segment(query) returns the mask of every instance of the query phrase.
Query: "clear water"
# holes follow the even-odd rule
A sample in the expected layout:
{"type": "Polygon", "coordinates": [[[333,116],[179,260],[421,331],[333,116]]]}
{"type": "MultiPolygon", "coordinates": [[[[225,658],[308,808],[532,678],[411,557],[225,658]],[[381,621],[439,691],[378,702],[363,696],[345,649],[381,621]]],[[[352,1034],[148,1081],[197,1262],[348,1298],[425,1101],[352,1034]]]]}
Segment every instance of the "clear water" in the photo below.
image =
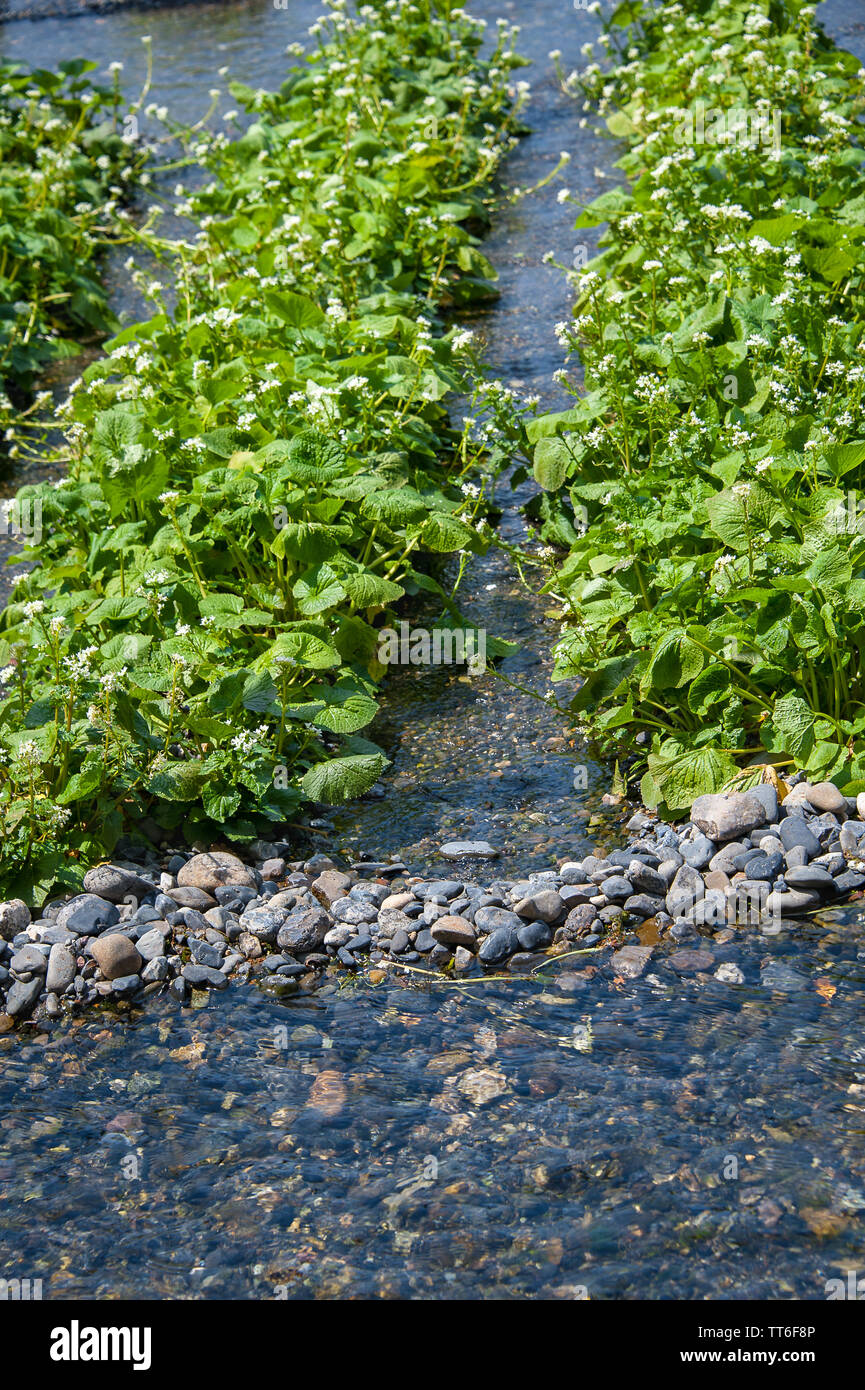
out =
{"type": "MultiPolygon", "coordinates": [[[[714,961],[695,975],[659,947],[645,977],[620,980],[604,953],[559,960],[534,977],[452,984],[416,976],[374,984],[344,976],[281,1000],[239,987],[193,1011],[164,999],[0,1037],[0,1275],[43,1278],[46,1298],[394,1297],[822,1298],[825,1280],[865,1263],[865,1049],[861,1026],[865,988],[865,918],[856,904],[770,936],[747,930],[703,942],[714,961]],[[744,986],[720,985],[710,973],[725,959],[743,969],[744,986]],[[790,970],[771,989],[760,976],[770,962],[790,970]]],[[[499,683],[411,673],[395,683],[378,734],[394,758],[384,798],[345,810],[321,842],[350,852],[399,853],[415,867],[440,868],[434,846],[455,833],[492,838],[504,853],[498,872],[517,873],[615,833],[599,811],[602,771],[590,766],[589,794],[572,792],[573,768],[585,758],[553,714],[499,683]]],[[[201,111],[216,68],[228,61],[241,81],[278,82],[280,49],[303,31],[316,7],[236,3],[5,24],[0,46],[35,63],[86,52],[105,64],[119,57],[134,91],[141,33],[153,34],[160,99],[185,117],[201,111]]],[[[560,361],[551,327],[568,309],[560,275],[540,262],[548,247],[566,256],[574,235],[553,188],[500,215],[487,249],[501,272],[502,298],[480,323],[501,376],[556,402],[550,374],[560,361]]],[[[534,130],[513,158],[508,177],[527,186],[569,147],[568,187],[588,197],[600,187],[613,147],[577,130],[573,108],[557,94],[546,50],[555,45],[571,67],[593,23],[563,0],[490,5],[473,10],[523,21],[522,50],[534,60],[534,130]]],[[[468,615],[522,644],[507,672],[522,685],[547,688],[544,602],[524,594],[507,564],[493,555],[475,567],[462,596],[468,615]]],[[[825,4],[827,22],[856,52],[865,52],[859,5],[825,4]]],[[[511,508],[503,525],[516,537],[520,520],[511,508]]]]}

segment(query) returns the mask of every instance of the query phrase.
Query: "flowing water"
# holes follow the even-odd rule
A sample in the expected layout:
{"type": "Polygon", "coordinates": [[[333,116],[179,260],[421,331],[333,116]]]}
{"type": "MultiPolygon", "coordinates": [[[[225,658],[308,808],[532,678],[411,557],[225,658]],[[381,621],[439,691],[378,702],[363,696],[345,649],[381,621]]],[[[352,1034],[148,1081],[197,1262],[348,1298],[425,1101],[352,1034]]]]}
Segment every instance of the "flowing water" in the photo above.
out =
{"type": "MultiPolygon", "coordinates": [[[[658,957],[640,981],[619,980],[601,953],[553,963],[538,976],[463,984],[335,979],[281,1001],[238,987],[195,1011],[163,999],[0,1037],[0,1275],[43,1279],[45,1297],[306,1298],[314,1297],[823,1298],[825,1279],[865,1266],[865,1038],[865,925],[854,905],[770,935],[751,929],[705,941],[714,965],[683,976],[658,957]],[[734,989],[711,978],[719,962],[736,962],[746,981],[734,989]]],[[[604,779],[545,705],[500,680],[410,669],[393,679],[376,735],[393,759],[381,796],[343,810],[321,829],[322,847],[396,855],[420,870],[441,868],[435,849],[443,837],[491,838],[503,854],[495,872],[516,875],[615,835],[612,816],[599,805],[604,779]],[[572,789],[578,766],[588,767],[588,789],[572,789]]],[[[130,94],[144,71],[140,34],[152,33],[158,74],[153,97],[187,120],[201,114],[220,65],[253,85],[279,82],[283,45],[301,36],[318,9],[302,0],[286,11],[248,2],[134,10],[0,24],[0,49],[37,65],[84,53],[104,66],[121,58],[130,94]]],[[[547,248],[570,257],[572,211],[556,203],[556,185],[500,212],[486,249],[500,271],[502,298],[475,323],[503,380],[560,405],[551,374],[561,361],[552,326],[568,312],[563,279],[540,259],[547,248]]],[[[569,70],[594,23],[564,0],[481,2],[473,11],[522,22],[521,50],[533,60],[533,130],[510,161],[508,180],[527,187],[549,170],[563,148],[574,156],[563,181],[580,197],[590,197],[608,182],[615,146],[577,129],[574,107],[558,93],[547,54],[555,45],[569,70]]],[[[520,644],[502,670],[513,684],[541,693],[550,687],[544,598],[525,593],[508,561],[494,552],[473,567],[459,594],[468,620],[520,644]]],[[[826,24],[849,47],[865,55],[858,4],[826,3],[826,24]]],[[[522,523],[505,487],[503,533],[518,540],[522,523]]],[[[117,273],[117,308],[130,308],[117,273]]],[[[49,9],[12,0],[10,11],[49,9]]]]}

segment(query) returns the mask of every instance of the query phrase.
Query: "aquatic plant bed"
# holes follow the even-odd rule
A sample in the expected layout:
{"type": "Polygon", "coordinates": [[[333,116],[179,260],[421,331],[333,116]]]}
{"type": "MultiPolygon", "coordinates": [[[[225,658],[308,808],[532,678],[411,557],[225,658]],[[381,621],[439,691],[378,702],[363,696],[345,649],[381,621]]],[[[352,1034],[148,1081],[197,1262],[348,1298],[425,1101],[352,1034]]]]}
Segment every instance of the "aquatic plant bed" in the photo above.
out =
{"type": "Polygon", "coordinates": [[[557,649],[559,676],[586,678],[572,708],[639,787],[646,803],[677,814],[698,794],[762,776],[754,762],[804,769],[810,778],[835,780],[849,795],[865,789],[865,691],[863,669],[865,439],[862,427],[865,230],[865,150],[861,139],[862,87],[859,60],[835,47],[814,22],[815,7],[788,0],[768,6],[724,0],[654,7],[639,1],[618,7],[606,28],[615,66],[595,63],[568,83],[629,147],[619,166],[629,183],[603,194],[579,215],[577,229],[605,224],[601,254],[576,275],[576,319],[559,326],[561,338],[585,363],[585,392],[572,409],[530,424],[545,539],[570,553],[552,562],[548,591],[558,599],[565,627],[557,649]]]}
{"type": "MultiPolygon", "coordinates": [[[[865,887],[865,864],[859,854],[865,830],[865,797],[845,799],[833,784],[799,781],[781,805],[770,783],[731,795],[705,795],[694,802],[689,823],[673,826],[639,811],[626,823],[631,836],[623,849],[568,862],[520,881],[492,876],[483,885],[463,873],[432,880],[407,875],[404,864],[363,862],[348,866],[324,854],[293,862],[286,843],[260,844],[255,864],[221,850],[99,865],[86,874],[83,894],[51,902],[35,923],[22,900],[0,903],[0,1029],[29,1016],[58,1017],[63,1010],[112,999],[137,1000],[166,989],[180,1002],[251,979],[278,996],[313,984],[329,968],[368,968],[374,981],[391,968],[419,971],[445,970],[456,979],[506,967],[513,973],[537,973],[560,958],[613,952],[608,963],[624,978],[638,977],[654,955],[686,974],[708,969],[715,961],[711,942],[725,946],[735,935],[780,930],[786,919],[834,905],[865,887]]],[[[452,842],[440,851],[458,869],[498,855],[487,842],[452,842]]],[[[720,960],[716,977],[731,986],[746,979],[733,962],[720,960]]]]}
{"type": "Polygon", "coordinates": [[[495,392],[486,394],[489,429],[452,428],[444,398],[475,383],[468,333],[444,320],[445,311],[493,294],[492,270],[476,245],[487,215],[482,196],[517,127],[508,76],[519,63],[506,25],[487,61],[476,58],[482,33],[458,11],[448,18],[426,3],[351,19],[338,10],[317,29],[317,48],[274,93],[231,84],[233,99],[254,119],[238,138],[178,131],[213,180],[180,206],[202,227],[194,241],[164,248],[176,275],[177,309],[167,313],[162,287],[147,280],[155,317],[124,330],[73,391],[67,413],[70,469],[59,485],[23,488],[22,499],[41,508],[46,536],[0,621],[0,665],[7,694],[0,704],[0,735],[10,756],[0,771],[2,878],[7,890],[38,901],[57,884],[80,884],[84,868],[111,853],[121,833],[151,816],[166,833],[249,842],[271,825],[284,827],[303,798],[332,803],[364,793],[388,764],[382,749],[361,734],[378,712],[379,636],[402,597],[432,592],[450,619],[453,602],[433,573],[444,555],[482,550],[487,543],[481,488],[469,479],[499,441],[495,392]]]}

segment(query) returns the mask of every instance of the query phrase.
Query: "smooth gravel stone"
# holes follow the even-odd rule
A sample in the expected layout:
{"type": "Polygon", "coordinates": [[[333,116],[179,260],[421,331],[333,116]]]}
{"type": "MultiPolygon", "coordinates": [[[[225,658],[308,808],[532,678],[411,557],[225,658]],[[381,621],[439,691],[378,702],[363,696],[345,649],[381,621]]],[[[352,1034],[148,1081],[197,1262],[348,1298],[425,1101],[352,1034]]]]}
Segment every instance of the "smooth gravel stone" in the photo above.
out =
{"type": "Polygon", "coordinates": [[[691,841],[680,841],[680,853],[685,863],[698,870],[705,869],[716,852],[718,847],[714,841],[701,834],[691,841]]]}
{"type": "Polygon", "coordinates": [[[785,891],[776,890],[770,894],[766,904],[767,911],[774,914],[788,914],[795,915],[809,911],[820,905],[820,895],[815,892],[798,889],[789,889],[785,891]]]}
{"type": "Polygon", "coordinates": [[[216,905],[218,900],[212,894],[193,886],[181,886],[170,890],[166,896],[172,899],[178,907],[190,907],[203,911],[216,905]]]}
{"type": "Polygon", "coordinates": [[[778,815],[778,796],[775,787],[770,783],[762,783],[748,789],[748,795],[760,801],[766,812],[766,818],[768,822],[775,822],[778,815]]]}
{"type": "Polygon", "coordinates": [[[135,945],[123,933],[114,932],[100,937],[91,942],[90,951],[106,980],[110,981],[129,975],[137,975],[142,965],[142,959],[135,945]]]}
{"type": "Polygon", "coordinates": [[[62,907],[57,917],[57,924],[78,935],[91,935],[118,922],[120,915],[116,905],[92,894],[78,896],[62,907]]]}
{"type": "Polygon", "coordinates": [[[770,819],[762,802],[748,792],[740,792],[701,795],[693,803],[690,814],[692,823],[711,840],[721,843],[739,838],[765,824],[770,819]]]}
{"type": "MultiPolygon", "coordinates": [[[[159,911],[153,905],[145,904],[138,908],[129,920],[130,923],[141,926],[146,926],[150,923],[163,920],[159,911]]],[[[173,911],[176,906],[171,899],[165,899],[171,905],[170,910],[173,911]]]]}
{"type": "Polygon", "coordinates": [[[166,945],[166,935],[154,928],[136,938],[136,949],[145,961],[149,961],[165,953],[166,945]]]}
{"type": "Polygon", "coordinates": [[[796,846],[804,847],[809,859],[813,858],[820,854],[821,848],[819,841],[802,816],[793,814],[786,817],[781,823],[779,829],[781,840],[785,850],[789,850],[796,846]]]}
{"type": "Polygon", "coordinates": [[[837,891],[835,878],[824,868],[812,862],[808,866],[788,868],[784,876],[789,889],[814,889],[826,895],[834,895],[837,891]]]}
{"type": "Polygon", "coordinates": [[[485,932],[492,932],[504,928],[516,932],[522,924],[522,920],[513,912],[502,907],[483,907],[476,910],[474,919],[477,930],[485,932]]]}
{"type": "Polygon", "coordinates": [[[860,853],[860,842],[865,832],[865,824],[857,820],[852,820],[842,825],[839,835],[840,848],[842,853],[849,857],[858,857],[860,853]]]}
{"type": "Polygon", "coordinates": [[[608,867],[606,858],[595,855],[587,855],[581,862],[581,866],[586,874],[590,876],[597,871],[608,867]]]}
{"type": "Polygon", "coordinates": [[[682,856],[677,854],[675,857],[666,857],[659,865],[658,872],[664,881],[668,889],[675,877],[678,870],[684,862],[682,856]]]}
{"type": "Polygon", "coordinates": [[[29,1015],[36,1003],[43,989],[44,983],[41,975],[35,977],[29,981],[14,981],[7,994],[4,1007],[6,1013],[13,1017],[25,1017],[29,1015]]]}
{"type": "Polygon", "coordinates": [[[372,903],[346,897],[333,902],[331,909],[331,914],[335,919],[355,926],[376,921],[378,916],[378,908],[372,903]]]}
{"type": "Polygon", "coordinates": [[[626,877],[632,884],[636,892],[650,895],[654,897],[665,897],[667,889],[666,881],[655,868],[632,860],[629,866],[626,877]]]}
{"type": "Polygon", "coordinates": [[[423,906],[422,918],[426,926],[431,926],[442,916],[447,915],[447,906],[438,904],[431,900],[426,900],[423,906]]]}
{"type": "Polygon", "coordinates": [[[747,856],[749,850],[740,840],[729,843],[712,856],[709,867],[714,871],[720,871],[729,874],[736,872],[739,866],[737,862],[743,854],[747,856]]]}
{"type": "Polygon", "coordinates": [[[547,889],[533,894],[524,898],[516,904],[514,910],[520,918],[550,924],[557,924],[563,921],[567,913],[567,905],[558,892],[547,889]]]}
{"type": "Polygon", "coordinates": [[[509,926],[503,926],[491,932],[481,946],[478,953],[479,959],[485,963],[496,963],[513,954],[520,946],[518,931],[523,924],[517,919],[517,927],[509,926]]]}
{"type": "Polygon", "coordinates": [[[217,969],[221,967],[224,954],[224,950],[209,942],[194,938],[189,941],[190,953],[195,963],[217,969]]]}
{"type": "MultiPolygon", "coordinates": [[[[213,851],[208,853],[194,854],[177,872],[178,889],[191,888],[212,894],[217,887],[256,887],[255,873],[235,855],[222,851],[213,851]]],[[[197,904],[189,903],[191,907],[197,904]]]]}
{"type": "Polygon", "coordinates": [[[123,996],[135,994],[141,987],[142,983],[140,975],[136,973],[112,978],[111,984],[111,993],[115,995],[123,996]]]}
{"type": "Polygon", "coordinates": [[[63,993],[73,981],[76,971],[76,959],[71,950],[64,944],[59,942],[52,945],[48,960],[48,967],[46,977],[46,989],[52,992],[63,993]]]}
{"type": "Polygon", "coordinates": [[[423,885],[417,885],[416,892],[418,896],[427,899],[431,896],[440,895],[447,901],[458,896],[462,890],[463,885],[461,881],[453,880],[435,880],[423,885]]]}
{"type": "Polygon", "coordinates": [[[667,894],[665,903],[667,912],[674,918],[680,916],[705,896],[705,886],[701,873],[685,863],[678,870],[667,894]]]}
{"type": "Polygon", "coordinates": [[[588,883],[579,885],[563,885],[559,895],[568,907],[583,903],[589,902],[596,894],[596,889],[594,885],[588,883]]]}
{"type": "MultiPolygon", "coordinates": [[[[392,935],[399,930],[403,930],[407,933],[413,929],[413,920],[404,911],[397,909],[382,909],[378,919],[378,936],[385,938],[392,935]]],[[[330,931],[325,941],[333,934],[330,931]]],[[[341,942],[337,944],[345,944],[341,942]]]]}
{"type": "Polygon", "coordinates": [[[812,862],[826,869],[831,875],[836,876],[844,871],[846,867],[846,860],[843,854],[839,852],[824,854],[812,862]]]}
{"type": "Polygon", "coordinates": [[[610,902],[623,904],[625,900],[633,895],[633,885],[629,878],[619,875],[615,875],[604,880],[602,887],[603,894],[610,902]]]}
{"type": "Polygon", "coordinates": [[[372,945],[372,939],[368,931],[362,931],[355,934],[346,944],[346,949],[353,953],[364,951],[368,951],[372,945]]]}
{"type": "MultiPolygon", "coordinates": [[[[321,908],[311,908],[293,915],[280,927],[277,936],[277,943],[282,951],[306,953],[317,949],[322,946],[329,931],[334,924],[330,915],[321,908]]],[[[347,927],[358,924],[346,923],[347,927]]]]}
{"type": "MultiPolygon", "coordinates": [[[[341,924],[330,929],[325,935],[322,943],[327,947],[331,947],[335,949],[345,946],[354,933],[354,929],[346,924],[341,924]]],[[[408,938],[407,933],[403,932],[407,942],[408,938]]],[[[400,933],[398,930],[393,939],[400,933]]]]}
{"type": "Polygon", "coordinates": [[[429,927],[418,931],[414,943],[414,947],[417,952],[426,953],[434,949],[437,945],[436,941],[429,927]]]}
{"type": "Polygon", "coordinates": [[[784,846],[779,837],[774,835],[765,835],[760,838],[758,842],[759,849],[764,853],[770,855],[776,853],[783,853],[784,846]]]}
{"type": "Polygon", "coordinates": [[[437,943],[450,946],[463,946],[472,951],[476,948],[476,937],[474,927],[466,919],[456,915],[450,914],[440,918],[431,928],[431,935],[437,943]]]}
{"type": "Polygon", "coordinates": [[[192,988],[201,988],[219,990],[227,988],[229,979],[219,970],[205,965],[190,964],[185,966],[182,971],[182,979],[192,988]]]}
{"type": "Polygon", "coordinates": [[[778,961],[772,961],[762,967],[760,978],[764,987],[781,992],[796,992],[806,989],[809,983],[807,977],[778,961]]]}
{"type": "Polygon", "coordinates": [[[768,854],[758,850],[757,854],[752,854],[747,861],[746,873],[750,880],[758,880],[768,882],[773,882],[783,868],[784,856],[780,853],[768,854]]]}
{"type": "MultiPolygon", "coordinates": [[[[43,943],[51,945],[60,944],[70,947],[76,940],[75,934],[70,932],[64,928],[53,925],[40,926],[39,924],[34,924],[34,929],[38,934],[38,940],[43,943]]],[[[0,939],[0,949],[5,945],[0,939]]]]}
{"type": "Polygon", "coordinates": [[[11,970],[18,975],[36,973],[41,975],[47,973],[48,957],[47,953],[32,945],[28,945],[14,953],[9,963],[11,970]]]}
{"type": "Polygon", "coordinates": [[[810,857],[807,848],[803,845],[795,845],[786,851],[784,856],[787,868],[793,869],[805,866],[808,862],[810,857]]]}
{"type": "Polygon", "coordinates": [[[562,884],[572,886],[586,883],[588,876],[580,864],[572,861],[569,861],[562,865],[559,874],[560,880],[562,884]]]}
{"type": "MultiPolygon", "coordinates": [[[[236,885],[223,885],[215,889],[213,896],[217,904],[224,906],[235,911],[239,911],[257,896],[257,892],[255,888],[236,885]]],[[[208,908],[215,906],[213,902],[206,904],[208,908]]],[[[188,904],[193,907],[198,904],[188,904]]],[[[199,909],[205,911],[204,907],[199,909]]]]}
{"type": "Polygon", "coordinates": [[[154,892],[154,885],[135,873],[115,865],[103,864],[90,869],[84,877],[83,886],[85,893],[94,894],[109,901],[119,904],[130,896],[137,901],[154,892]]]}
{"type": "Polygon", "coordinates": [[[414,900],[414,895],[410,892],[402,892],[389,895],[384,901],[381,906],[379,919],[380,923],[384,913],[390,910],[402,910],[414,900]]]}
{"type": "Polygon", "coordinates": [[[553,934],[550,926],[544,920],[535,920],[526,923],[517,930],[518,941],[523,950],[530,952],[547,946],[551,943],[553,934]]]}
{"type": "Polygon", "coordinates": [[[846,894],[857,890],[865,885],[865,875],[855,870],[849,870],[837,876],[835,880],[836,891],[841,894],[846,894]]]}
{"type": "Polygon", "coordinates": [[[821,812],[841,813],[846,815],[847,809],[847,801],[836,785],[828,781],[810,785],[807,792],[807,799],[815,809],[821,812]]]}
{"type": "Polygon", "coordinates": [[[283,920],[280,915],[273,914],[263,909],[254,909],[244,913],[241,922],[242,929],[251,934],[261,941],[273,945],[277,940],[278,934],[283,924],[283,920]]]}
{"type": "Polygon", "coordinates": [[[398,929],[390,939],[390,948],[391,954],[400,954],[406,951],[409,947],[411,943],[408,933],[403,929],[398,929]]]}
{"type": "Polygon", "coordinates": [[[664,896],[654,896],[643,893],[633,895],[624,901],[624,911],[637,919],[645,920],[654,917],[656,913],[664,908],[665,900],[664,896]]]}
{"type": "Polygon", "coordinates": [[[453,841],[440,846],[440,852],[444,857],[451,858],[474,857],[488,859],[499,858],[499,852],[486,841],[453,841]]]}

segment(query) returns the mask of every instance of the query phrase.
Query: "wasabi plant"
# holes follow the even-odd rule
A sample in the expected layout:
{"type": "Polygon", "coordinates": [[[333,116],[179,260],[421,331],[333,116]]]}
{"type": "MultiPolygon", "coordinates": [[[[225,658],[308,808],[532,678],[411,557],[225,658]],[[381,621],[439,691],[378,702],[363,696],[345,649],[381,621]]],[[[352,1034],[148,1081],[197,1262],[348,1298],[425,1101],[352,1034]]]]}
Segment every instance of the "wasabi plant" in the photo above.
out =
{"type": "Polygon", "coordinates": [[[529,424],[544,537],[556,550],[547,585],[565,624],[556,651],[558,676],[584,678],[572,708],[607,750],[641,772],[645,802],[675,811],[760,764],[804,768],[812,779],[832,778],[849,794],[865,788],[865,539],[861,503],[865,481],[865,280],[865,150],[862,143],[863,73],[855,58],[833,46],[814,22],[814,8],[797,0],[717,0],[659,5],[630,0],[613,12],[602,44],[611,59],[562,80],[628,147],[618,166],[628,180],[582,210],[577,228],[605,226],[598,255],[574,278],[577,297],[573,320],[559,326],[560,341],[585,364],[585,386],[572,409],[529,424]]]}

